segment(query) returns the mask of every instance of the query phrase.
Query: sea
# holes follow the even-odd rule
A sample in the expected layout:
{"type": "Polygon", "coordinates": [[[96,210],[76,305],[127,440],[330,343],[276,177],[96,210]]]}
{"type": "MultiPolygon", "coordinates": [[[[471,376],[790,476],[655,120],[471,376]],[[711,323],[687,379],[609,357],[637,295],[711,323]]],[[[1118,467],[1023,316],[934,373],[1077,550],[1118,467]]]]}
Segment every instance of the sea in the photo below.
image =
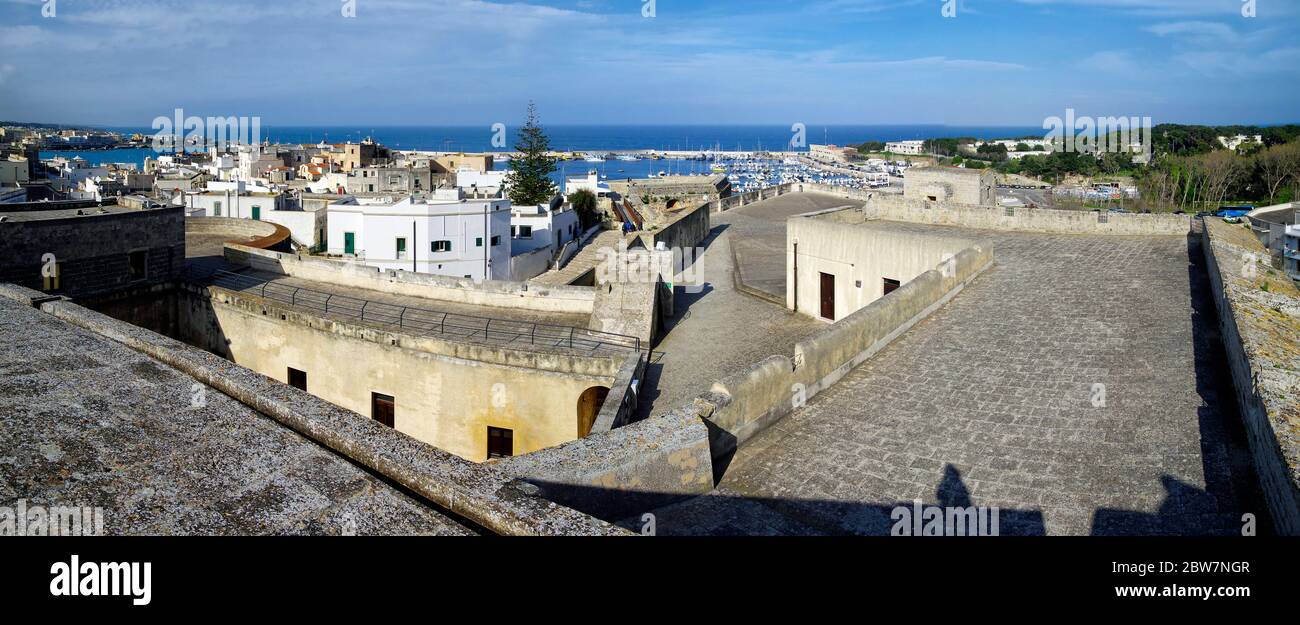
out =
{"type": "MultiPolygon", "coordinates": [[[[580,152],[647,150],[670,151],[807,151],[807,144],[855,145],[866,142],[966,137],[985,139],[1040,137],[1046,132],[1040,127],[917,125],[805,125],[803,136],[797,138],[790,125],[544,125],[553,150],[580,152]]],[[[506,148],[493,146],[494,135],[491,126],[362,126],[302,127],[263,127],[260,136],[271,143],[302,144],[356,142],[368,137],[392,149],[455,152],[512,151],[516,137],[509,135],[506,148]]],[[[595,170],[607,178],[641,178],[661,172],[671,174],[709,173],[709,163],[678,159],[649,160],[634,161],[560,161],[557,180],[595,170]]],[[[92,164],[110,163],[134,163],[142,168],[145,158],[156,154],[150,147],[91,151],[41,151],[41,158],[80,156],[92,164]]],[[[128,136],[136,132],[151,137],[156,131],[151,128],[111,127],[105,129],[128,136]]]]}

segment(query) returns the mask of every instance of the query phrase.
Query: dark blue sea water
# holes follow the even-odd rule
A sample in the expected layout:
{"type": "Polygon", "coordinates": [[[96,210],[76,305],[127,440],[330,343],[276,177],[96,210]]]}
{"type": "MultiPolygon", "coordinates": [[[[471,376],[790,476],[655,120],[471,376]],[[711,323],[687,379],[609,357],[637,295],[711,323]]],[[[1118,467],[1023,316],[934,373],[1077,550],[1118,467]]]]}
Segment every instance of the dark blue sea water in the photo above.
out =
{"type": "MultiPolygon", "coordinates": [[[[582,152],[606,150],[678,150],[701,151],[716,149],[731,151],[790,150],[793,133],[788,125],[556,125],[545,127],[553,149],[582,152]]],[[[493,133],[491,127],[443,126],[336,127],[265,127],[261,129],[262,138],[275,143],[355,142],[368,136],[393,149],[480,152],[514,150],[516,128],[508,128],[507,149],[492,146],[493,133]]],[[[1044,136],[1042,127],[975,127],[932,125],[806,125],[805,145],[826,143],[848,145],[865,142],[960,137],[987,139],[1044,136]]],[[[62,155],[79,155],[91,162],[143,162],[150,149],[56,153],[62,155]]],[[[124,134],[139,133],[151,136],[155,131],[149,128],[109,128],[124,134]]],[[[45,151],[43,158],[55,155],[45,151]]]]}

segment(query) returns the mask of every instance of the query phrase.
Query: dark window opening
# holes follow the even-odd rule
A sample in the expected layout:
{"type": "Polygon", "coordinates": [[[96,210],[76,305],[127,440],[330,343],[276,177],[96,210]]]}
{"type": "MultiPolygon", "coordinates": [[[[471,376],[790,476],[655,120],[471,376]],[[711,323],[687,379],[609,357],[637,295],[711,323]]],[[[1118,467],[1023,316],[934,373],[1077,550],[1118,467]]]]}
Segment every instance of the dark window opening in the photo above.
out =
{"type": "Polygon", "coordinates": [[[495,247],[500,245],[500,236],[492,236],[491,239],[491,246],[495,247]]]}
{"type": "Polygon", "coordinates": [[[303,391],[307,391],[307,376],[306,372],[292,368],[288,368],[288,384],[293,387],[303,391]]]}
{"type": "Polygon", "coordinates": [[[381,424],[391,428],[395,427],[395,401],[394,397],[378,393],[372,393],[372,418],[381,424]]]}
{"type": "Polygon", "coordinates": [[[513,456],[513,431],[508,429],[488,427],[488,459],[508,458],[513,456]]]}
{"type": "Polygon", "coordinates": [[[136,251],[129,254],[129,265],[128,269],[130,279],[135,280],[147,278],[147,264],[146,262],[147,256],[145,251],[136,251]]]}
{"type": "Polygon", "coordinates": [[[431,242],[431,252],[439,253],[442,252],[448,252],[452,251],[452,242],[449,240],[440,240],[431,242]]]}
{"type": "Polygon", "coordinates": [[[901,282],[897,280],[887,278],[883,278],[883,294],[888,295],[899,288],[901,287],[901,282]]]}

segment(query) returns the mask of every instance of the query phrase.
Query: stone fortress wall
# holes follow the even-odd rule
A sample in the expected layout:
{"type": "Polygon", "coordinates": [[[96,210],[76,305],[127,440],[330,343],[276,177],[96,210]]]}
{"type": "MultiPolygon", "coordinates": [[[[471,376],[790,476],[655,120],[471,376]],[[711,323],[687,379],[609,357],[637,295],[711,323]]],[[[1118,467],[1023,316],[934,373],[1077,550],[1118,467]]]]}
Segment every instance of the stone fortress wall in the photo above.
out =
{"type": "MultiPolygon", "coordinates": [[[[227,358],[242,366],[287,384],[289,367],[307,373],[307,391],[332,403],[364,415],[371,415],[372,392],[395,399],[394,427],[401,432],[472,461],[486,461],[488,426],[512,430],[515,454],[527,453],[586,436],[591,425],[584,425],[579,404],[584,393],[593,388],[610,392],[623,367],[637,368],[641,354],[583,354],[537,348],[463,342],[364,325],[346,317],[305,310],[253,294],[211,286],[204,289],[182,289],[178,294],[178,336],[189,343],[227,358]]],[[[627,390],[611,393],[617,402],[627,390]]]]}
{"type": "Polygon", "coordinates": [[[1207,217],[1202,237],[1214,302],[1219,313],[1220,328],[1239,408],[1245,425],[1253,462],[1278,534],[1300,536],[1300,340],[1300,293],[1282,272],[1275,272],[1281,279],[1270,279],[1269,252],[1244,226],[1229,224],[1207,217]]]}
{"type": "MultiPolygon", "coordinates": [[[[100,213],[101,207],[88,206],[83,208],[59,209],[57,218],[53,209],[27,211],[23,219],[11,218],[0,221],[0,283],[11,283],[38,290],[48,290],[44,273],[49,253],[57,265],[57,288],[48,288],[50,292],[78,298],[129,288],[140,288],[172,281],[182,272],[185,260],[185,216],[183,207],[130,210],[115,206],[102,207],[110,212],[100,213]],[[144,252],[143,276],[132,276],[130,255],[134,252],[144,252]],[[26,218],[40,212],[46,213],[38,218],[26,218]]],[[[0,213],[14,210],[0,204],[0,213]]]]}
{"type": "Polygon", "coordinates": [[[595,288],[580,286],[554,286],[525,282],[486,281],[477,284],[467,279],[397,270],[389,270],[346,262],[250,248],[244,245],[228,244],[225,248],[225,259],[234,264],[288,276],[342,286],[381,291],[398,295],[466,304],[547,312],[591,314],[596,297],[595,288]]]}
{"type": "Polygon", "coordinates": [[[90,310],[57,296],[50,296],[17,285],[0,285],[0,296],[35,307],[68,324],[108,338],[144,354],[252,408],[271,419],[397,485],[418,498],[492,533],[511,535],[627,535],[622,529],[539,497],[536,487],[518,482],[511,475],[489,465],[474,463],[380,425],[366,417],[234,364],[214,354],[126,322],[90,310]]]}
{"type": "MultiPolygon", "coordinates": [[[[543,488],[549,498],[608,519],[623,518],[671,500],[709,492],[714,487],[702,474],[719,472],[735,449],[835,382],[921,320],[953,298],[994,263],[994,250],[968,245],[951,259],[911,280],[887,297],[878,299],[797,345],[793,356],[775,355],[720,381],[688,405],[615,430],[503,463],[501,467],[543,488]]],[[[1192,231],[1192,217],[1183,215],[1123,214],[1019,208],[1011,209],[917,201],[870,191],[795,183],[708,203],[709,211],[723,211],[766,198],[797,192],[827,193],[870,203],[861,209],[828,211],[817,219],[846,224],[862,224],[875,219],[1020,232],[1127,235],[1189,235],[1192,231]]],[[[1287,419],[1278,422],[1278,408],[1260,409],[1257,391],[1241,400],[1257,404],[1242,409],[1254,423],[1248,424],[1262,451],[1255,452],[1259,473],[1272,483],[1265,485],[1281,532],[1295,534],[1297,430],[1293,394],[1287,419]],[[1267,437],[1266,421],[1276,434],[1267,437]]],[[[1246,362],[1240,333],[1223,332],[1234,368],[1237,387],[1250,389],[1252,361],[1246,362]]]]}

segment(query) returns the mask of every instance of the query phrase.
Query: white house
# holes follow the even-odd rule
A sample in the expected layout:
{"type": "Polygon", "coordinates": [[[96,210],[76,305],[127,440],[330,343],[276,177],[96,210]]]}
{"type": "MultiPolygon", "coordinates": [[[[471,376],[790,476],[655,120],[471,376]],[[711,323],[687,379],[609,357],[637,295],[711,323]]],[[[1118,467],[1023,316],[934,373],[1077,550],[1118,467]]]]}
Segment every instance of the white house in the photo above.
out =
{"type": "Polygon", "coordinates": [[[462,166],[455,172],[456,186],[464,190],[476,189],[481,192],[496,193],[505,189],[506,183],[506,177],[509,172],[492,170],[486,171],[480,171],[470,166],[462,166]]]}
{"type": "Polygon", "coordinates": [[[554,210],[549,205],[531,206],[516,206],[511,209],[511,224],[512,254],[516,255],[546,248],[556,250],[579,235],[579,220],[576,212],[566,203],[554,210]]]}
{"type": "Polygon", "coordinates": [[[287,208],[288,199],[285,194],[273,191],[269,188],[240,181],[230,182],[209,181],[205,191],[184,193],[183,200],[187,215],[196,216],[239,218],[262,220],[271,212],[287,208]]]}
{"type": "Polygon", "coordinates": [[[397,196],[351,199],[327,206],[328,250],[330,254],[352,257],[369,266],[484,280],[508,280],[511,276],[510,202],[506,198],[467,199],[460,189],[438,189],[432,197],[397,196]]]}
{"type": "Polygon", "coordinates": [[[586,190],[592,192],[598,198],[606,198],[611,194],[611,190],[607,182],[600,180],[598,172],[594,171],[590,171],[586,176],[575,176],[566,178],[565,183],[564,193],[566,197],[580,190],[586,190]]]}

